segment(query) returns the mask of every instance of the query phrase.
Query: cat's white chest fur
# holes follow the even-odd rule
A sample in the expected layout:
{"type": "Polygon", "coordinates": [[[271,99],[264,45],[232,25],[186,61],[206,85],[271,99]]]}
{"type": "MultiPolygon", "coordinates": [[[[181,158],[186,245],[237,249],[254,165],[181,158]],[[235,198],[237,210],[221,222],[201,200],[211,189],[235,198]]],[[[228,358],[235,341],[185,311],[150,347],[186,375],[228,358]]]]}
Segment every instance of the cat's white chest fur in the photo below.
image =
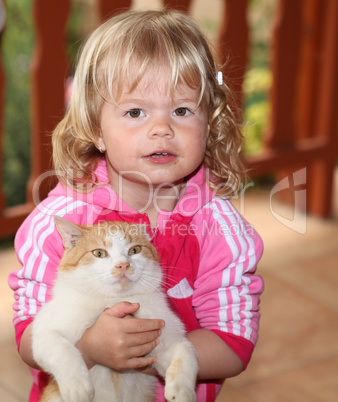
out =
{"type": "Polygon", "coordinates": [[[148,402],[154,399],[156,377],[137,372],[119,373],[97,364],[89,372],[76,345],[87,328],[93,324],[106,307],[110,307],[122,301],[136,302],[141,305],[135,316],[142,318],[160,318],[166,322],[160,338],[160,343],[152,352],[157,358],[155,367],[159,374],[165,378],[165,397],[168,401],[187,402],[196,400],[195,385],[198,366],[194,348],[186,338],[183,324],[170,309],[161,290],[162,274],[156,251],[145,234],[144,226],[119,222],[104,223],[90,228],[78,226],[56,217],[55,222],[64,242],[65,250],[54,287],[52,300],[42,307],[33,322],[33,338],[32,343],[34,360],[46,371],[54,376],[58,386],[52,383],[48,385],[41,400],[53,402],[59,401],[82,402],[90,401],[103,402],[109,401],[128,402],[135,400],[135,394],[139,402],[148,402]]]}

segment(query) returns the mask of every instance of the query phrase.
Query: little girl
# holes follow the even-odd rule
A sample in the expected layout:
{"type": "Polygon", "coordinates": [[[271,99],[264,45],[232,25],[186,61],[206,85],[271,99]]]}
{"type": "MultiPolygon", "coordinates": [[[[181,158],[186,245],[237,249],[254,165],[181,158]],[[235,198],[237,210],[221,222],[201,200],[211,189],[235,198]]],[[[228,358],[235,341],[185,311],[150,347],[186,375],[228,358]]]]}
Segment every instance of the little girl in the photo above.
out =
{"type": "MultiPolygon", "coordinates": [[[[198,383],[196,389],[198,401],[214,401],[224,379],[238,374],[247,366],[257,339],[259,315],[259,297],[263,289],[262,279],[254,274],[262,252],[262,242],[256,232],[238,213],[227,199],[238,190],[243,169],[239,156],[241,136],[228,103],[227,87],[218,81],[216,68],[206,40],[196,25],[186,16],[176,12],[149,11],[123,13],[106,22],[92,34],[83,49],[74,79],[70,103],[65,116],[53,133],[54,164],[59,183],[25,221],[17,233],[15,245],[22,268],[10,275],[10,286],[15,291],[14,321],[19,352],[22,358],[31,368],[34,380],[30,401],[38,401],[47,376],[37,368],[31,353],[31,323],[40,307],[50,299],[52,286],[63,250],[61,238],[54,226],[53,215],[59,215],[77,224],[90,225],[102,220],[124,220],[146,224],[153,243],[160,255],[165,280],[163,286],[173,309],[185,324],[187,336],[196,348],[199,365],[198,383]]],[[[77,345],[89,368],[98,363],[118,370],[139,369],[156,376],[151,367],[154,360],[146,355],[159,343],[158,338],[165,323],[161,320],[142,320],[131,317],[139,306],[125,302],[105,310],[94,325],[87,330],[77,345]]],[[[164,401],[162,389],[159,384],[157,401],[164,401]]]]}

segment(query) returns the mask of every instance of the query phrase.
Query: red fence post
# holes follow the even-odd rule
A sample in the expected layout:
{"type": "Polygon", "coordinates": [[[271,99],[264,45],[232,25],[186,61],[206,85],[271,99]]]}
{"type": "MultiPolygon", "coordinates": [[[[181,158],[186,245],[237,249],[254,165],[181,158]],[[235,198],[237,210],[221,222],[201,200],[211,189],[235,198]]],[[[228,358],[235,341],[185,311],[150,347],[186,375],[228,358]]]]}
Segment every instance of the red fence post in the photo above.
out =
{"type": "Polygon", "coordinates": [[[97,6],[99,11],[99,15],[100,21],[104,21],[108,19],[112,16],[119,12],[125,11],[131,8],[132,0],[97,0],[97,6]]]}
{"type": "MultiPolygon", "coordinates": [[[[264,142],[267,149],[275,151],[292,150],[295,148],[297,141],[297,129],[296,125],[297,107],[296,102],[297,98],[298,72],[300,58],[302,10],[303,1],[284,0],[280,0],[275,18],[275,22],[273,30],[272,53],[271,67],[273,79],[270,95],[271,111],[270,123],[268,128],[264,135],[264,142]]],[[[284,169],[274,170],[276,182],[289,176],[292,183],[292,173],[302,168],[290,160],[286,164],[284,169]]],[[[292,186],[278,193],[277,198],[284,201],[294,204],[294,191],[292,186]]],[[[301,205],[297,205],[297,208],[306,211],[307,200],[304,198],[301,205]]]]}
{"type": "Polygon", "coordinates": [[[167,9],[173,9],[188,13],[191,4],[191,0],[163,0],[164,7],[167,9]]]}
{"type": "MultiPolygon", "coordinates": [[[[36,37],[35,42],[35,49],[32,67],[32,131],[31,135],[32,141],[32,169],[28,187],[28,199],[32,201],[32,191],[36,182],[41,174],[52,168],[51,159],[51,133],[64,113],[64,85],[68,64],[66,52],[66,46],[65,30],[70,8],[70,0],[35,0],[33,6],[33,14],[36,37]]],[[[51,185],[48,181],[44,179],[38,187],[40,200],[46,196],[51,185]]]]}
{"type": "Polygon", "coordinates": [[[325,156],[319,159],[312,167],[311,174],[309,208],[310,212],[321,217],[329,217],[332,212],[333,182],[334,178],[334,171],[338,156],[338,140],[337,131],[338,121],[337,117],[338,103],[338,2],[335,0],[325,0],[325,11],[323,29],[323,37],[322,44],[318,50],[320,52],[321,66],[317,79],[319,84],[317,104],[317,109],[315,125],[315,133],[317,137],[324,140],[327,145],[327,150],[325,156]]]}
{"type": "Polygon", "coordinates": [[[218,51],[220,58],[220,63],[224,65],[223,70],[225,83],[230,87],[234,95],[234,101],[237,111],[237,118],[240,122],[242,118],[242,86],[247,67],[249,39],[249,33],[247,17],[248,0],[225,0],[224,15],[221,28],[220,29],[218,51]]]}
{"type": "Polygon", "coordinates": [[[318,0],[307,0],[306,7],[303,7],[301,28],[300,37],[301,44],[300,48],[299,61],[297,80],[297,90],[295,106],[296,110],[296,134],[298,139],[312,138],[315,134],[314,122],[317,108],[318,90],[318,80],[320,57],[318,50],[322,39],[322,35],[324,20],[324,9],[323,5],[326,1],[318,0]]]}
{"type": "Polygon", "coordinates": [[[297,69],[299,60],[300,40],[301,13],[302,1],[286,0],[280,0],[280,6],[276,17],[273,35],[272,54],[272,63],[273,83],[270,98],[272,111],[270,126],[266,134],[265,143],[268,148],[281,147],[291,147],[294,143],[296,131],[295,124],[295,104],[297,81],[297,69]]]}

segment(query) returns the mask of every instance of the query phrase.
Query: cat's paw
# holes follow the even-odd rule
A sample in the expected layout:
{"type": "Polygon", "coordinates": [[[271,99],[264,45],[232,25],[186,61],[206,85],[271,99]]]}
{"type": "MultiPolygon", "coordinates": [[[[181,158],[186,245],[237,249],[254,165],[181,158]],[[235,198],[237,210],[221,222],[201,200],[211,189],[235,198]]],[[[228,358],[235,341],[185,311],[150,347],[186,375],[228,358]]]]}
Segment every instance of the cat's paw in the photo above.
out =
{"type": "Polygon", "coordinates": [[[173,382],[172,383],[166,384],[165,387],[165,397],[166,401],[171,402],[196,402],[196,394],[195,389],[189,388],[185,386],[180,386],[173,382]]]}
{"type": "Polygon", "coordinates": [[[94,395],[94,389],[91,384],[87,379],[87,381],[82,378],[76,378],[66,384],[61,385],[59,384],[60,393],[64,402],[92,402],[94,395]]]}

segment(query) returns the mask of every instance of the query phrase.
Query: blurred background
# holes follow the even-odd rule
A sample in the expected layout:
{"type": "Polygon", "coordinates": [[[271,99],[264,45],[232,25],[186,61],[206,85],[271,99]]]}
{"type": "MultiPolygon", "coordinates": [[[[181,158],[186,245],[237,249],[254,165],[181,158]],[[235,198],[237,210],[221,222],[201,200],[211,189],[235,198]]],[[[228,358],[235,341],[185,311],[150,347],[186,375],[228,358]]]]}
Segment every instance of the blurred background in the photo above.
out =
{"type": "Polygon", "coordinates": [[[0,401],[27,401],[31,382],[28,370],[17,354],[11,321],[13,296],[7,284],[8,273],[19,266],[13,248],[13,236],[23,219],[32,208],[34,199],[45,196],[54,183],[43,179],[34,198],[32,192],[40,175],[50,169],[50,134],[63,113],[78,50],[84,38],[103,20],[117,9],[131,7],[135,9],[162,8],[164,4],[183,10],[195,18],[209,39],[225,81],[234,90],[234,101],[244,113],[237,116],[243,126],[244,142],[242,153],[251,179],[233,201],[237,208],[253,225],[263,238],[266,249],[257,272],[265,278],[266,288],[261,305],[262,320],[259,341],[248,369],[236,378],[227,380],[217,401],[244,402],[303,401],[310,402],[338,400],[338,172],[336,167],[338,151],[337,131],[338,87],[337,73],[338,9],[336,0],[164,0],[48,0],[9,0],[4,4],[0,1],[0,100],[0,262],[0,401]]]}
{"type": "MultiPolygon", "coordinates": [[[[32,1],[15,0],[6,3],[7,18],[2,40],[2,60],[6,78],[3,130],[4,134],[3,157],[3,186],[7,206],[22,204],[26,201],[26,187],[31,173],[29,168],[31,159],[30,143],[30,135],[32,127],[31,116],[31,101],[32,91],[31,74],[32,60],[34,52],[34,23],[32,17],[32,1]]],[[[267,97],[272,79],[269,66],[272,18],[277,4],[276,0],[254,0],[250,6],[249,19],[250,29],[252,34],[249,52],[250,59],[248,67],[248,71],[244,71],[242,66],[235,65],[232,69],[240,69],[240,75],[245,75],[244,89],[246,133],[245,153],[259,152],[262,148],[262,134],[267,125],[270,112],[267,97]]],[[[66,56],[68,60],[66,75],[71,76],[77,53],[82,41],[99,23],[99,16],[95,6],[95,0],[72,0],[66,28],[66,56]]],[[[203,1],[191,1],[190,14],[197,18],[217,52],[219,31],[222,23],[224,3],[222,0],[212,0],[211,2],[203,1]]],[[[133,4],[134,8],[161,8],[161,0],[135,0],[133,4]]],[[[46,48],[46,52],[54,53],[54,48],[46,48]]],[[[235,64],[238,56],[233,54],[235,64]]]]}

